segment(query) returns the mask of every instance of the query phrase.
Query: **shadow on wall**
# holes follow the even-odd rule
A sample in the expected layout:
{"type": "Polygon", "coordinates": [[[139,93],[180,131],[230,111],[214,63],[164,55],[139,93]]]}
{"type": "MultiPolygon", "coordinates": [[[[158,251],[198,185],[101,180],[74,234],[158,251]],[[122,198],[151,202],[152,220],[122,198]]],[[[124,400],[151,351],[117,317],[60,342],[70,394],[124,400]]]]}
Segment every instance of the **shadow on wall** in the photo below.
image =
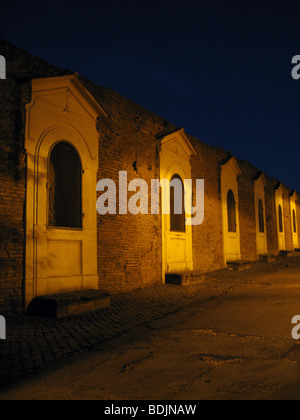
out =
{"type": "Polygon", "coordinates": [[[8,266],[12,266],[14,261],[20,261],[20,259],[24,257],[20,255],[16,256],[15,250],[10,248],[12,244],[23,243],[24,239],[24,234],[19,229],[8,222],[0,219],[0,272],[2,273],[8,266]]]}

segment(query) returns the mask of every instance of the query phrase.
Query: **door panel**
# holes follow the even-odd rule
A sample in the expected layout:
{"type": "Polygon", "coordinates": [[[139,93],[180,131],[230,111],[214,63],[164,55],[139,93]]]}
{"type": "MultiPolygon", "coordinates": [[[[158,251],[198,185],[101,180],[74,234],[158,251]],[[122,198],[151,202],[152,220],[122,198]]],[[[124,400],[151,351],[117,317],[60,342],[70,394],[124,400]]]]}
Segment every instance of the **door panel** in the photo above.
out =
{"type": "Polygon", "coordinates": [[[48,239],[47,244],[47,257],[48,277],[82,276],[82,241],[71,241],[63,240],[63,241],[48,239]]]}
{"type": "Polygon", "coordinates": [[[257,240],[258,255],[266,255],[267,253],[267,249],[266,234],[262,233],[258,233],[257,240]]]}
{"type": "Polygon", "coordinates": [[[232,261],[240,259],[240,242],[238,234],[228,233],[227,234],[227,261],[232,261]]]}
{"type": "Polygon", "coordinates": [[[32,91],[31,102],[26,105],[26,117],[25,146],[27,158],[26,201],[26,254],[25,283],[25,303],[26,309],[35,296],[67,291],[87,289],[97,289],[99,285],[97,265],[97,233],[96,186],[99,152],[99,135],[96,125],[99,115],[106,114],[81,83],[75,75],[32,80],[32,91]],[[71,162],[68,144],[77,152],[80,165],[76,165],[76,158],[71,162]],[[65,151],[61,149],[49,159],[54,148],[60,143],[64,144],[65,151]],[[74,167],[81,167],[76,177],[72,177],[74,167]],[[60,205],[53,207],[56,195],[60,197],[60,205]],[[55,188],[59,177],[61,189],[55,188]],[[57,167],[61,168],[60,175],[56,175],[57,167]],[[80,208],[80,190],[82,195],[80,208]],[[72,187],[76,187],[77,195],[72,187]]]}
{"type": "MultiPolygon", "coordinates": [[[[165,282],[165,274],[168,273],[185,271],[193,269],[192,228],[190,224],[185,226],[185,232],[181,231],[176,232],[171,230],[171,223],[170,214],[162,214],[162,281],[165,282]]],[[[192,179],[190,159],[191,155],[196,154],[184,133],[182,129],[165,137],[162,141],[162,145],[160,157],[160,181],[165,180],[169,182],[174,178],[179,178],[183,181],[192,179]]],[[[162,187],[162,209],[166,208],[170,202],[170,190],[167,191],[162,187]]],[[[186,197],[188,202],[191,192],[186,187],[185,190],[186,197]]],[[[182,225],[179,222],[178,229],[182,225]]]]}

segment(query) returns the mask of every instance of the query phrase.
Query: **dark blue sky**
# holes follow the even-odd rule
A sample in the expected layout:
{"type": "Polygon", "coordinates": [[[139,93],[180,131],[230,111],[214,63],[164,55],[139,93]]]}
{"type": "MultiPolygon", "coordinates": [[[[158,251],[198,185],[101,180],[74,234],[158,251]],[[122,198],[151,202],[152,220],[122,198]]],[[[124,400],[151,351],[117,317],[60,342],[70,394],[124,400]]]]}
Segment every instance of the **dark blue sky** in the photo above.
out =
{"type": "Polygon", "coordinates": [[[76,71],[102,86],[107,86],[174,123],[205,142],[229,150],[239,158],[248,160],[270,175],[277,178],[290,187],[300,191],[299,167],[300,137],[300,80],[296,81],[291,76],[293,56],[300,55],[300,0],[245,2],[216,1],[126,1],[86,1],[79,3],[51,1],[47,4],[41,1],[20,3],[12,0],[1,3],[0,37],[5,39],[58,66],[76,71]]]}

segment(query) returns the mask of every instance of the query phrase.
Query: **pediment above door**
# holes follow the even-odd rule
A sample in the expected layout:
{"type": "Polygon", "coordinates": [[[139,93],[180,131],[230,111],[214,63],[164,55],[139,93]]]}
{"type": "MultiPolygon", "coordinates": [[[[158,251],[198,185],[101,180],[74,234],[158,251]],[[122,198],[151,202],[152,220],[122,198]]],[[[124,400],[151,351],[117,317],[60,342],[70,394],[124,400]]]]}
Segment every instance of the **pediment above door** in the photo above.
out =
{"type": "Polygon", "coordinates": [[[30,103],[26,107],[27,114],[26,135],[25,145],[27,152],[33,153],[37,144],[46,132],[53,127],[64,125],[71,127],[77,131],[84,138],[88,140],[88,147],[93,158],[96,159],[98,155],[98,135],[96,127],[97,120],[100,115],[107,117],[107,115],[101,106],[85,87],[78,78],[76,74],[63,76],[32,80],[32,98],[30,103]]]}
{"type": "Polygon", "coordinates": [[[179,130],[171,133],[163,137],[161,145],[162,149],[166,152],[170,152],[176,155],[181,156],[188,159],[193,155],[198,155],[188,139],[183,128],[179,130]]]}

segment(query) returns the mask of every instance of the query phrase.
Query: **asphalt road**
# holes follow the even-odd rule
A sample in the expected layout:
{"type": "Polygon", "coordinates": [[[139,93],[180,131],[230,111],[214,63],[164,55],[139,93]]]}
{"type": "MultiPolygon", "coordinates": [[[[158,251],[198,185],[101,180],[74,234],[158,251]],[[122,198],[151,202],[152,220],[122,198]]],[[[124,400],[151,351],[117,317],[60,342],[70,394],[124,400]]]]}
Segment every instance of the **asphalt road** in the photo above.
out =
{"type": "Polygon", "coordinates": [[[291,334],[293,317],[300,314],[300,264],[293,264],[277,272],[255,275],[250,283],[238,286],[229,294],[185,307],[163,318],[135,328],[129,332],[95,347],[88,353],[77,355],[56,363],[46,370],[31,376],[1,391],[0,399],[81,399],[120,400],[133,399],[177,400],[232,399],[289,400],[300,399],[300,341],[293,340],[291,334]]]}

